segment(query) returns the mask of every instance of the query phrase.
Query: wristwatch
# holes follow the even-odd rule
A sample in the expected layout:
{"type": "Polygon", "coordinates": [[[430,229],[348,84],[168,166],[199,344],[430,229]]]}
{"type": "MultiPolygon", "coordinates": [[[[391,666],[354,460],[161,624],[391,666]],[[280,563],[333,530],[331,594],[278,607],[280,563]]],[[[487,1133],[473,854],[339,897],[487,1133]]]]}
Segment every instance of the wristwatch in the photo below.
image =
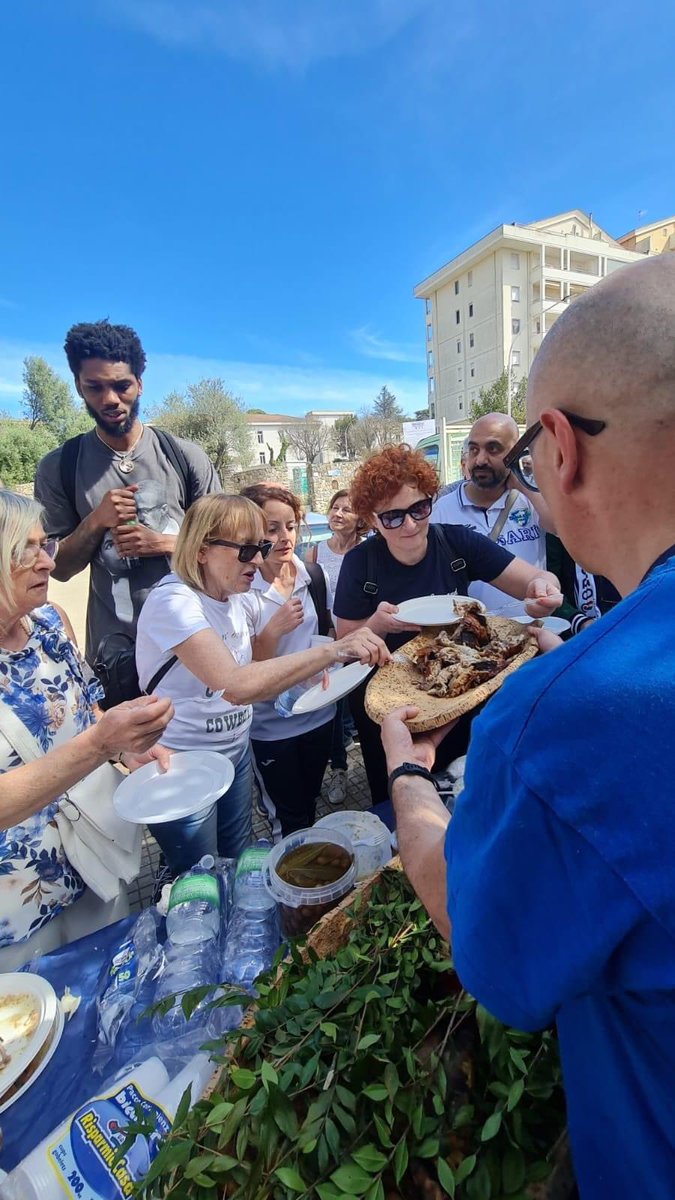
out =
{"type": "Polygon", "coordinates": [[[426,768],[419,764],[410,762],[404,762],[392,771],[388,780],[388,792],[391,800],[392,796],[392,788],[395,780],[404,775],[417,775],[432,783],[437,792],[439,790],[436,782],[430,771],[426,768]]]}

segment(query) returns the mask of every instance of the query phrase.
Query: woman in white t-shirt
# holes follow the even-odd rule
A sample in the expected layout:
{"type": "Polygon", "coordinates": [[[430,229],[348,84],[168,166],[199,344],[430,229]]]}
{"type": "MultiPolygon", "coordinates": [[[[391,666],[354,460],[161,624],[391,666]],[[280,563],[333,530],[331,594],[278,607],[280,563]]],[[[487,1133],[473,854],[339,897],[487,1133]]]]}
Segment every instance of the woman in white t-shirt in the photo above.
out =
{"type": "MultiPolygon", "coordinates": [[[[260,508],[242,497],[215,494],[198,499],[185,516],[172,559],[173,571],[150,592],[137,623],[136,657],[140,685],[145,690],[163,666],[176,659],[152,691],[171,698],[175,712],[161,743],[172,750],[215,750],[228,756],[235,767],[235,779],[229,790],[205,813],[151,827],[173,873],[185,871],[207,852],[236,858],[251,841],[251,769],[249,751],[252,703],[276,696],[285,688],[306,679],[344,658],[357,658],[365,662],[385,662],[389,655],[380,638],[348,639],[270,661],[253,661],[253,645],[242,601],[272,545],[263,541],[264,521],[260,508]]],[[[271,635],[281,635],[296,623],[291,606],[285,604],[276,613],[271,635]]],[[[263,646],[255,657],[265,657],[263,646]]]]}
{"type": "MultiPolygon", "coordinates": [[[[250,591],[243,601],[256,641],[255,655],[284,655],[309,647],[313,636],[320,632],[318,614],[310,589],[310,577],[304,563],[294,552],[303,511],[299,499],[285,488],[274,485],[253,485],[242,493],[258,504],[265,515],[267,537],[274,547],[262,565],[250,591]],[[283,606],[288,606],[292,619],[291,627],[282,632],[274,618],[283,606]]],[[[312,825],[315,819],[315,805],[331,750],[336,705],[331,705],[310,713],[287,717],[280,714],[271,701],[254,705],[251,738],[255,772],[264,805],[272,823],[274,835],[284,835],[312,825]]],[[[328,609],[332,607],[330,586],[324,571],[328,609]]]]}

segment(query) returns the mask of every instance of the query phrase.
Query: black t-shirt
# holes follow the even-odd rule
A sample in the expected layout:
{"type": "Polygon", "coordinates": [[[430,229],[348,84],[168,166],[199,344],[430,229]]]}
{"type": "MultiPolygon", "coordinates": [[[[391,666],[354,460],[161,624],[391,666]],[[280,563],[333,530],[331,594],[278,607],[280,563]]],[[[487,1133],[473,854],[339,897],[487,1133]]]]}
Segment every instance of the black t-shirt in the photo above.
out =
{"type": "MultiPolygon", "coordinates": [[[[427,553],[421,561],[411,566],[400,563],[390,553],[385,540],[378,534],[365,540],[345,555],[340,572],[334,602],[334,614],[346,620],[364,620],[371,616],[382,601],[398,604],[417,597],[453,593],[466,595],[471,581],[493,582],[513,560],[514,556],[484,535],[460,525],[429,525],[427,553]],[[378,591],[374,594],[363,590],[365,582],[376,583],[378,591]],[[369,571],[369,552],[373,557],[374,571],[369,571]],[[449,546],[443,539],[442,529],[449,546]]],[[[408,632],[387,637],[387,644],[394,649],[408,641],[413,635],[408,632]]]]}

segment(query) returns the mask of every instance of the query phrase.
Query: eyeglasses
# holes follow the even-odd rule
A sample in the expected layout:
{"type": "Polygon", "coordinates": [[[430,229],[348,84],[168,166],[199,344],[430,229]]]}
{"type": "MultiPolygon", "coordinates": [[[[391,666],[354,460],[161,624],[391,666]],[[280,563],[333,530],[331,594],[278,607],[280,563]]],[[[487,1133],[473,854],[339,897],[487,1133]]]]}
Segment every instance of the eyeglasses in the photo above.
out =
{"type": "MultiPolygon", "coordinates": [[[[505,457],[503,461],[505,467],[511,470],[518,480],[528,489],[534,491],[539,491],[535,478],[531,454],[532,444],[543,428],[541,422],[537,421],[530,427],[526,431],[505,457]]],[[[572,426],[579,429],[589,436],[596,436],[606,428],[606,422],[601,420],[586,418],[562,409],[560,411],[567,419],[572,426]]]]}
{"type": "Polygon", "coordinates": [[[206,542],[207,545],[222,546],[237,549],[238,553],[237,557],[239,562],[249,563],[259,554],[263,560],[268,556],[274,544],[269,541],[263,541],[257,544],[244,544],[238,543],[224,539],[211,539],[206,542]]]}
{"type": "Polygon", "coordinates": [[[411,516],[414,521],[421,522],[430,516],[432,508],[432,497],[427,497],[403,509],[394,509],[375,514],[385,529],[396,529],[402,526],[407,515],[411,516]]]}
{"type": "Polygon", "coordinates": [[[51,560],[55,560],[58,552],[59,539],[55,537],[45,539],[38,544],[33,543],[26,546],[16,557],[16,564],[21,568],[28,568],[34,565],[43,551],[51,560]]]}

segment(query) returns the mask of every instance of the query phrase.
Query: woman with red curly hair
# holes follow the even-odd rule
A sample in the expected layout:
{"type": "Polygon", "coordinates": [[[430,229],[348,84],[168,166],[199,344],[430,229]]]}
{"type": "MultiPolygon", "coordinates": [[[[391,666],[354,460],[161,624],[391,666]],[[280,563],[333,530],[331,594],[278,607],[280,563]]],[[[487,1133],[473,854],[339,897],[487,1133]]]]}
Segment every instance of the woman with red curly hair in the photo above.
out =
{"type": "MultiPolygon", "coordinates": [[[[397,621],[398,603],[430,594],[467,593],[472,581],[486,581],[512,597],[529,600],[528,611],[535,616],[547,616],[560,602],[559,585],[555,577],[518,558],[482,534],[460,525],[430,524],[429,519],[439,484],[437,474],[422,454],[403,444],[388,446],[367,460],[355,475],[350,490],[353,511],[362,519],[373,526],[376,534],[346,554],[337,585],[334,608],[339,638],[365,625],[385,640],[390,650],[401,646],[419,631],[419,627],[397,621]]],[[[358,729],[373,805],[388,799],[386,765],[378,726],[364,713],[364,686],[351,694],[350,705],[358,729]]],[[[470,720],[463,718],[440,746],[437,762],[440,767],[466,750],[470,720]]]]}

